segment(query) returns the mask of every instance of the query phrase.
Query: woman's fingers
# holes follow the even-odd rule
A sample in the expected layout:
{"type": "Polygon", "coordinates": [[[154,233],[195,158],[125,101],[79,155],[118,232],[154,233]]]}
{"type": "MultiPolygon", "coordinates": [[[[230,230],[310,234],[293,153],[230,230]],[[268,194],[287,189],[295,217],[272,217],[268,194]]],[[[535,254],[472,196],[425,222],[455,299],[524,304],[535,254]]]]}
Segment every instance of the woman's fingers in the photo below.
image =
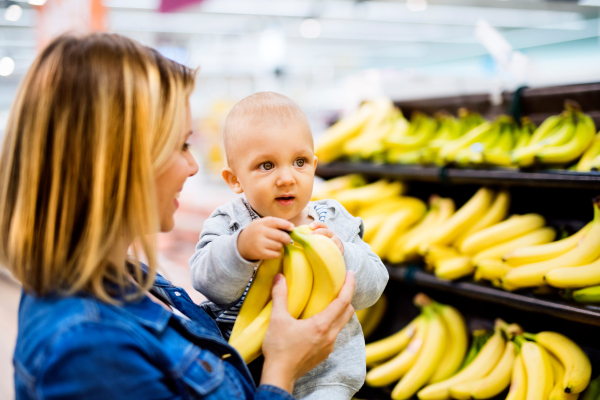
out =
{"type": "Polygon", "coordinates": [[[289,316],[287,305],[287,286],[285,278],[282,274],[277,274],[274,279],[274,283],[272,289],[272,300],[273,302],[271,319],[284,316],[286,315],[289,316]]]}
{"type": "Polygon", "coordinates": [[[355,284],[354,271],[348,271],[346,275],[346,280],[337,298],[332,301],[327,308],[313,317],[319,323],[326,321],[329,321],[331,325],[331,329],[336,331],[336,335],[346,324],[351,317],[354,311],[351,302],[354,291],[355,284]]]}

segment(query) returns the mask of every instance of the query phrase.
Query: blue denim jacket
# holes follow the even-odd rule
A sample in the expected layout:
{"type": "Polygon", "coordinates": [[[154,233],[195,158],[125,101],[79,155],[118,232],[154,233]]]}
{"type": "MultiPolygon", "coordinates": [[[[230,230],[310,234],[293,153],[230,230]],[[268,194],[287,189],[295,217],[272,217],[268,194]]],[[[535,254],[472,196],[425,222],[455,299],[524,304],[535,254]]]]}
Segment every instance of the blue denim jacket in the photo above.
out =
{"type": "Polygon", "coordinates": [[[186,292],[158,275],[152,292],[187,316],[190,320],[176,316],[146,297],[138,302],[125,303],[121,306],[108,305],[87,294],[68,297],[36,297],[23,292],[19,310],[19,330],[14,357],[16,398],[20,400],[29,399],[96,399],[102,400],[161,399],[199,399],[216,400],[245,399],[268,400],[294,399],[288,392],[273,386],[265,385],[256,388],[245,364],[236,351],[226,343],[214,321],[202,308],[193,303],[186,292]]]}

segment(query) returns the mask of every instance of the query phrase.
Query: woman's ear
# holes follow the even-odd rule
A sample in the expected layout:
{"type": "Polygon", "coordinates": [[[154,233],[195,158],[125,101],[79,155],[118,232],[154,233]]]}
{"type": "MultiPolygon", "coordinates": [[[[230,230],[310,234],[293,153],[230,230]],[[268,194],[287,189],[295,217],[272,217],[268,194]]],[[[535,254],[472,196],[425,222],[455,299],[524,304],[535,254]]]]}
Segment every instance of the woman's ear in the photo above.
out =
{"type": "Polygon", "coordinates": [[[228,186],[229,186],[231,190],[238,194],[239,194],[243,193],[243,189],[240,182],[239,181],[233,170],[229,167],[224,167],[226,168],[223,168],[221,173],[223,178],[228,186]]]}

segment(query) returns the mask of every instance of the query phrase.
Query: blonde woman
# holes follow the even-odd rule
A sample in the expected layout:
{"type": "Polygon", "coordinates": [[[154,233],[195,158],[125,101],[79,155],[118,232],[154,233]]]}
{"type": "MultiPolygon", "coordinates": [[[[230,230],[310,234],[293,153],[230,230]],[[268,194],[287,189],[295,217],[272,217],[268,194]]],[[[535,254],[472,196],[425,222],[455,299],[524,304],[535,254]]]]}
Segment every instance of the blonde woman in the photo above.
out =
{"type": "Polygon", "coordinates": [[[213,319],[200,307],[196,306],[185,292],[158,275],[152,233],[172,230],[178,195],[186,179],[199,170],[186,144],[192,128],[188,99],[194,85],[195,71],[161,57],[157,52],[118,35],[96,34],[84,37],[62,36],[53,41],[36,59],[27,74],[14,101],[0,155],[0,260],[24,286],[19,313],[19,331],[14,357],[16,398],[24,399],[290,399],[294,381],[329,356],[336,336],[354,312],[350,304],[354,281],[351,273],[339,297],[322,313],[309,320],[297,321],[287,313],[287,288],[284,277],[278,275],[273,286],[274,305],[271,322],[263,347],[265,358],[260,387],[255,386],[243,361],[222,337],[213,319]],[[142,253],[149,261],[146,267],[135,260],[142,253]]]}

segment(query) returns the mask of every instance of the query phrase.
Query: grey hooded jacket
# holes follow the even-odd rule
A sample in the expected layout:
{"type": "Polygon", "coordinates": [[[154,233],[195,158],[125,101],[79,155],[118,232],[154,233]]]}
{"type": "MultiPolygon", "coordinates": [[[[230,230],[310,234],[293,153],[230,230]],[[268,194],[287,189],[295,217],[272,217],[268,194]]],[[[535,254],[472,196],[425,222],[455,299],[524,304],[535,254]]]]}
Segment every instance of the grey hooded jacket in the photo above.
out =
{"type": "MultiPolygon", "coordinates": [[[[195,253],[189,261],[193,286],[211,302],[210,306],[215,311],[228,309],[238,302],[253,274],[253,268],[257,263],[243,259],[238,252],[237,239],[239,234],[252,220],[250,213],[245,204],[243,198],[239,198],[220,207],[205,221],[195,253]]],[[[293,395],[297,398],[317,400],[351,399],[363,384],[366,372],[365,359],[365,343],[360,325],[355,314],[337,337],[334,350],[328,358],[296,382],[293,395]]],[[[319,218],[314,206],[318,204],[327,206],[325,224],[340,238],[344,246],[344,259],[347,270],[355,271],[356,284],[352,305],[357,310],[366,308],[374,304],[383,292],[389,278],[387,270],[379,258],[362,239],[364,228],[361,218],[351,216],[340,203],[334,200],[323,200],[309,203],[309,215],[317,222],[319,218]]]]}

